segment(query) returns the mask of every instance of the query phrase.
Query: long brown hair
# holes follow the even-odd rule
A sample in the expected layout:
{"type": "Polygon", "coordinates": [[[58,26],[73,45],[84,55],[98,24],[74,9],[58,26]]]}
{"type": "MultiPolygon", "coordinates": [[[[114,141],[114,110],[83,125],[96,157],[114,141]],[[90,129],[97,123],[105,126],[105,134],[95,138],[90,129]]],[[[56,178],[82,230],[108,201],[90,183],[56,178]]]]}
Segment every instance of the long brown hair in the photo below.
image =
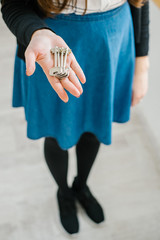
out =
{"type": "MultiPolygon", "coordinates": [[[[50,13],[53,12],[56,14],[58,14],[68,5],[72,2],[71,6],[73,6],[72,9],[76,6],[77,2],[77,0],[54,0],[54,3],[53,0],[37,0],[38,3],[41,9],[44,13],[46,16],[50,16],[50,13]]],[[[127,0],[131,3],[130,4],[138,8],[141,8],[144,4],[146,1],[150,1],[148,0],[127,0]]],[[[87,8],[87,0],[85,0],[85,9],[83,13],[83,16],[86,12],[87,8]]]]}

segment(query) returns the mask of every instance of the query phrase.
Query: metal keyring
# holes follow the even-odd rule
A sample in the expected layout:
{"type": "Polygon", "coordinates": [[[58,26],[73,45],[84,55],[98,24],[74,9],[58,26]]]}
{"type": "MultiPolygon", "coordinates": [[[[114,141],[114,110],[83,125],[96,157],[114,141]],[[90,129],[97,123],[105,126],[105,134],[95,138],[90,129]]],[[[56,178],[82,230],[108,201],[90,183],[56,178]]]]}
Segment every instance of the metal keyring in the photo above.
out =
{"type": "Polygon", "coordinates": [[[60,80],[69,76],[69,73],[70,67],[67,67],[66,69],[66,65],[67,55],[71,53],[72,52],[70,48],[67,47],[67,48],[55,46],[53,49],[52,47],[50,51],[53,55],[54,53],[55,66],[49,70],[49,74],[50,76],[54,76],[58,78],[60,80]]]}

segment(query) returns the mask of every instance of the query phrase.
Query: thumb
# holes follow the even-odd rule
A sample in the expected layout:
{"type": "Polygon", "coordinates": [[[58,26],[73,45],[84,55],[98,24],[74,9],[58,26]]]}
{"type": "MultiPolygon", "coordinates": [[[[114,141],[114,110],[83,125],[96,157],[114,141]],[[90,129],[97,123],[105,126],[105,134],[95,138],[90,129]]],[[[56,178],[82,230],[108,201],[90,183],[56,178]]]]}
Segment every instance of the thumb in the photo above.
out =
{"type": "Polygon", "coordinates": [[[35,71],[35,67],[36,57],[34,52],[32,51],[26,51],[25,54],[26,70],[26,74],[27,76],[31,76],[35,71]]]}

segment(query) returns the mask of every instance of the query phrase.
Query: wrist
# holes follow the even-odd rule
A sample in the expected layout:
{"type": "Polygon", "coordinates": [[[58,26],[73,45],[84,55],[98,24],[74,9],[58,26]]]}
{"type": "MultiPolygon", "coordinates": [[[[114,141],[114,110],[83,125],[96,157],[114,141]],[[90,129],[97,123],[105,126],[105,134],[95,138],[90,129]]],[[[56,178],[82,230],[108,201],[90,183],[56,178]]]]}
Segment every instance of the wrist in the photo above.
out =
{"type": "Polygon", "coordinates": [[[146,56],[142,56],[136,57],[135,62],[135,72],[139,72],[137,73],[142,72],[143,72],[149,69],[150,64],[149,63],[149,56],[148,55],[146,56]]]}
{"type": "Polygon", "coordinates": [[[44,28],[43,29],[39,29],[33,32],[32,37],[31,35],[31,40],[33,37],[47,35],[52,35],[53,37],[53,34],[56,35],[56,33],[50,29],[44,28]]]}

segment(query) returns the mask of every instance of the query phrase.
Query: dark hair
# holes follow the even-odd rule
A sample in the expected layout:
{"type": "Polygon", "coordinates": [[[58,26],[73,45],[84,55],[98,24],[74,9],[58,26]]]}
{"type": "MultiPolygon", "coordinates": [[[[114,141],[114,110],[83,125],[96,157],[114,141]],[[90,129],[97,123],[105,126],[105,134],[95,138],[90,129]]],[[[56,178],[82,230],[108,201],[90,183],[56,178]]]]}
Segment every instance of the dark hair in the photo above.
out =
{"type": "MultiPolygon", "coordinates": [[[[40,7],[42,11],[46,16],[50,16],[52,11],[53,12],[56,14],[59,14],[63,9],[70,5],[71,2],[72,9],[77,5],[77,1],[79,0],[54,0],[54,3],[53,0],[37,0],[38,4],[40,7]]],[[[87,8],[87,0],[83,0],[85,1],[85,9],[83,13],[83,16],[86,12],[87,8]]]]}
{"type": "MultiPolygon", "coordinates": [[[[38,3],[41,9],[44,13],[46,16],[50,16],[52,11],[53,12],[56,14],[59,14],[64,8],[72,2],[71,6],[73,6],[72,9],[76,6],[77,2],[77,0],[62,0],[60,3],[60,0],[54,0],[54,3],[53,0],[37,0],[38,3]]],[[[126,0],[130,2],[130,4],[138,8],[142,7],[147,0],[126,0]]],[[[85,1],[85,9],[82,15],[84,15],[86,13],[87,7],[87,0],[83,0],[85,1]]]]}

